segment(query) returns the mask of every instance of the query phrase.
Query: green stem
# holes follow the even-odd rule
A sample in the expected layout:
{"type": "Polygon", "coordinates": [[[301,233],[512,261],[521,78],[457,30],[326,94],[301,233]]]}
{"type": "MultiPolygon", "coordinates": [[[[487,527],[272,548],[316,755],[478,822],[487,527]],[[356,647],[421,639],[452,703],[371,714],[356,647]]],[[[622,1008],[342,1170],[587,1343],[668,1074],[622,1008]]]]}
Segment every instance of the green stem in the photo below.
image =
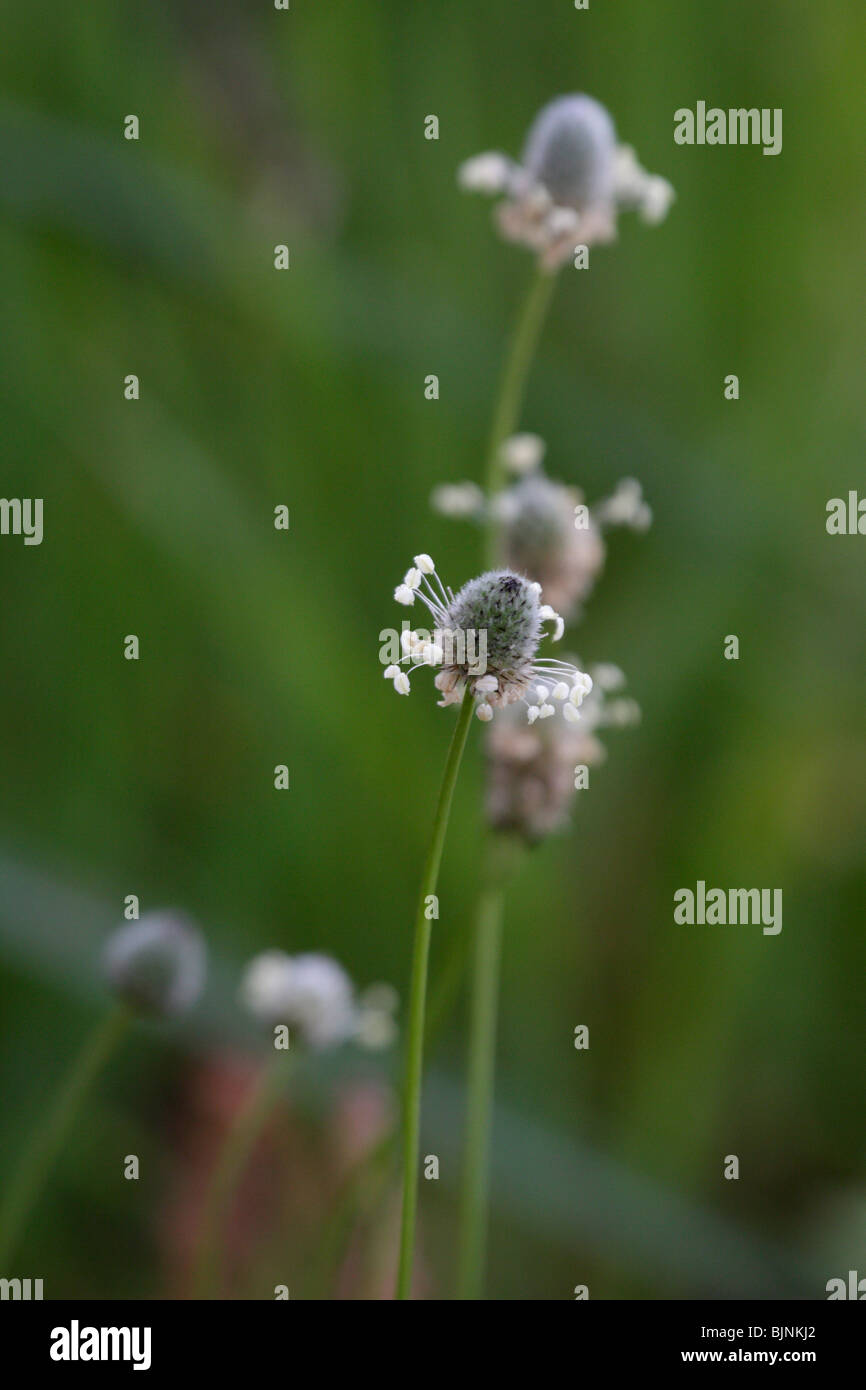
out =
{"type": "Polygon", "coordinates": [[[285,1053],[279,1053],[264,1065],[236,1117],[216,1161],[206,1195],[198,1247],[194,1263],[191,1285],[193,1299],[213,1299],[220,1284],[221,1266],[221,1239],[231,1199],[252,1150],[273,1110],[288,1069],[289,1059],[285,1053]]]}
{"type": "Polygon", "coordinates": [[[415,924],[409,1007],[406,1064],[403,1098],[403,1196],[397,1292],[397,1299],[410,1299],[413,1267],[417,1198],[421,1100],[427,979],[432,923],[427,914],[428,898],[436,893],[439,871],[453,794],[474,708],[472,690],[467,686],[449,749],[434,817],[433,830],[422,877],[415,924]]]}
{"type": "Polygon", "coordinates": [[[497,834],[488,840],[484,880],[478,903],[475,929],[470,1014],[470,1033],[467,1084],[467,1112],[459,1219],[457,1296],[465,1301],[482,1297],[487,1239],[490,1140],[493,1108],[498,999],[503,916],[507,878],[514,865],[514,843],[497,834]]]}
{"type": "MultiPolygon", "coordinates": [[[[510,867],[513,844],[499,835],[489,838],[485,859],[485,877],[477,912],[471,985],[470,1030],[467,1078],[467,1116],[458,1243],[458,1298],[475,1300],[481,1296],[486,1251],[490,1133],[494,1093],[496,1032],[505,878],[510,867]]],[[[491,426],[487,458],[486,481],[488,499],[500,491],[505,482],[501,452],[503,443],[518,427],[528,377],[552,295],[556,275],[539,267],[532,278],[506,357],[491,426]]],[[[496,525],[489,515],[485,550],[488,565],[496,564],[496,525]]]]}
{"type": "MultiPolygon", "coordinates": [[[[396,1138],[397,1126],[392,1120],[367,1156],[363,1158],[347,1177],[328,1220],[324,1236],[317,1236],[315,1249],[302,1264],[312,1272],[304,1282],[300,1297],[313,1299],[325,1297],[326,1280],[338,1267],[341,1248],[348,1238],[355,1212],[363,1197],[360,1190],[371,1176],[389,1165],[396,1138]]],[[[444,966],[428,991],[425,1028],[425,1053],[429,1053],[430,1047],[445,1020],[450,1014],[465,972],[470,936],[463,931],[454,937],[444,966]]]]}
{"type": "Polygon", "coordinates": [[[509,350],[504,365],[492,421],[487,456],[486,483],[488,496],[492,496],[502,488],[504,480],[501,452],[501,445],[517,428],[530,369],[552,294],[556,276],[549,271],[537,269],[532,279],[511,339],[509,350]]]}
{"type": "Polygon", "coordinates": [[[118,1005],[105,1014],[85,1040],[53,1102],[34,1129],[5,1191],[0,1209],[0,1275],[9,1276],[9,1262],[16,1249],[22,1231],[66,1135],[90,1086],[120,1041],[130,1022],[130,1015],[124,1007],[118,1005]]]}
{"type": "Polygon", "coordinates": [[[467,1107],[459,1230],[457,1296],[464,1301],[481,1298],[486,1240],[488,1189],[488,1170],[495,1060],[495,1046],[504,892],[491,886],[481,893],[476,928],[467,1087],[467,1107]]]}

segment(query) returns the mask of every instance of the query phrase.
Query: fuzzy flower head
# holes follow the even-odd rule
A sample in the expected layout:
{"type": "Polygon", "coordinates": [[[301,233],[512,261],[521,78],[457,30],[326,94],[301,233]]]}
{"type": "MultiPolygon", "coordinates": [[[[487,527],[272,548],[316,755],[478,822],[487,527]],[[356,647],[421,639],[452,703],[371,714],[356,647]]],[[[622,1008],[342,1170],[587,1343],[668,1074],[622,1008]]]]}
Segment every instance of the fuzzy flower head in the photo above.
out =
{"type": "Polygon", "coordinates": [[[491,502],[491,511],[498,525],[499,551],[504,562],[515,570],[530,575],[541,583],[545,594],[558,611],[570,618],[589,594],[604,564],[605,548],[600,529],[586,507],[581,508],[583,497],[579,490],[553,480],[538,469],[498,494],[491,502]]]}
{"type": "Polygon", "coordinates": [[[435,624],[433,632],[404,630],[401,637],[401,655],[387,665],[384,673],[399,694],[409,694],[411,673],[424,665],[438,668],[434,683],[442,695],[440,706],[460,702],[469,688],[476,702],[476,713],[483,722],[492,719],[495,708],[522,701],[530,723],[554,715],[559,704],[567,721],[577,721],[582,701],[592,688],[592,679],[571,663],[537,655],[547,624],[551,624],[553,641],[561,638],[564,628],[563,618],[549,605],[542,602],[542,586],[509,569],[489,571],[467,582],[456,595],[442,584],[429,555],[421,554],[393,594],[398,603],[409,607],[419,600],[429,612],[435,624]]]}
{"type": "Polygon", "coordinates": [[[335,959],[323,954],[309,953],[292,957],[280,950],[268,950],[254,957],[247,966],[241,981],[240,996],[247,1009],[268,1028],[283,1025],[298,1033],[305,1044],[315,1050],[326,1050],[337,1046],[355,1034],[359,1022],[353,987],[348,975],[335,959]]]}
{"type": "Polygon", "coordinates": [[[668,181],[643,170],[630,147],[618,145],[613,121],[607,110],[590,96],[578,94],[555,98],[539,112],[529,131],[520,164],[497,152],[484,153],[462,164],[457,178],[465,190],[504,196],[496,211],[501,235],[536,252],[544,268],[556,271],[573,253],[575,245],[610,242],[615,236],[618,211],[633,208],[650,224],[662,221],[675,194],[668,181]]]}
{"type": "Polygon", "coordinates": [[[621,726],[638,721],[640,711],[634,701],[607,696],[625,682],[620,670],[610,664],[592,667],[593,688],[583,707],[583,718],[579,724],[564,725],[558,721],[528,727],[509,712],[492,726],[487,741],[487,779],[486,816],[492,829],[517,835],[528,844],[535,844],[566,826],[578,783],[578,771],[601,763],[607,754],[596,733],[605,726],[621,726]]]}
{"type": "Polygon", "coordinates": [[[197,1001],[203,990],[206,973],[206,952],[203,939],[197,927],[182,914],[165,911],[146,913],[140,920],[127,923],[117,928],[109,938],[103,956],[103,966],[111,987],[122,1000],[142,1013],[169,1017],[184,1012],[197,1001]]]}
{"type": "MultiPolygon", "coordinates": [[[[616,526],[644,532],[652,522],[652,512],[639,482],[632,478],[620,479],[613,494],[587,506],[582,491],[549,477],[542,466],[546,444],[538,435],[525,433],[508,437],[501,446],[500,457],[504,473],[515,479],[488,500],[480,497],[471,511],[462,513],[468,520],[494,525],[497,539],[497,558],[503,566],[540,583],[547,602],[568,621],[578,616],[604,566],[606,555],[605,531],[616,526]]],[[[467,483],[450,485],[454,491],[475,486],[467,483]]]]}

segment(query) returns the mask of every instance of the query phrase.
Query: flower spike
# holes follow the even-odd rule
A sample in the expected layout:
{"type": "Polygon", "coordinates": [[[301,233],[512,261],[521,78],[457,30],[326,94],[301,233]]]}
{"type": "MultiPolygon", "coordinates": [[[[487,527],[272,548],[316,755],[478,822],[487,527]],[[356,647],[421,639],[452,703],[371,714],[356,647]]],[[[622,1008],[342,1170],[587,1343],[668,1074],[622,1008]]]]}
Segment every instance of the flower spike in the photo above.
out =
{"type": "Polygon", "coordinates": [[[509,569],[489,571],[468,582],[456,595],[442,583],[430,555],[420,554],[395,593],[395,600],[404,604],[418,600],[429,610],[434,626],[431,632],[404,628],[400,636],[400,660],[389,663],[385,672],[398,694],[409,694],[411,673],[423,666],[437,667],[434,685],[441,695],[440,706],[459,703],[468,687],[475,700],[478,719],[489,723],[496,709],[521,700],[526,706],[528,722],[550,718],[556,711],[554,701],[574,711],[593,682],[572,663],[537,656],[544,635],[543,624],[553,624],[552,640],[559,641],[564,633],[564,618],[551,606],[542,602],[541,585],[509,569]]]}

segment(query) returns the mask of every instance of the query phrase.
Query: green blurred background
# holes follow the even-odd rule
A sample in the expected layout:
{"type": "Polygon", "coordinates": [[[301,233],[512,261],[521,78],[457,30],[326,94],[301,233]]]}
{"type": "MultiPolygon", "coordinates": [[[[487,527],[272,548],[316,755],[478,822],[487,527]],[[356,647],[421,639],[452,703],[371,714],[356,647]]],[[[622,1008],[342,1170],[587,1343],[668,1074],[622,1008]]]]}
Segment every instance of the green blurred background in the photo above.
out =
{"type": "MultiPolygon", "coordinates": [[[[509,902],[503,987],[489,1295],[500,1298],[639,1297],[823,1296],[826,1279],[866,1265],[863,1084],[864,860],[866,789],[864,539],[826,536],[826,500],[863,485],[865,11],[857,1],[737,0],[718,8],[677,0],[523,4],[500,0],[295,0],[287,14],[259,4],[93,2],[73,9],[35,2],[4,5],[0,119],[3,495],[45,498],[44,544],[0,538],[2,1172],[101,1003],[95,957],[127,894],[189,910],[204,926],[216,962],[207,1001],[181,1034],[144,1029],[98,1088],[31,1227],[15,1274],[46,1278],[46,1296],[159,1296],[168,1290],[163,1232],[185,1067],[244,1033],[232,991],[241,962],[263,946],[333,951],[361,985],[384,978],[407,990],[412,903],[451,721],[426,692],[398,701],[380,677],[377,634],[400,616],[390,596],[412,553],[429,550],[454,587],[479,568],[479,536],[428,511],[433,485],[477,477],[506,337],[531,269],[526,254],[495,239],[486,202],[457,193],[455,166],[483,148],[519,152],[528,121],[551,95],[581,89],[604,101],[648,168],[672,179],[679,199],[658,230],[624,217],[618,244],[592,252],[591,273],[564,272],[529,389],[522,425],[546,436],[550,471],[601,497],[625,474],[640,477],[656,517],[648,536],[616,535],[576,644],[583,659],[619,662],[644,713],[641,727],[615,736],[567,835],[535,851],[509,902]],[[697,103],[784,108],[784,153],[675,146],[672,112],[697,103]],[[701,879],[716,885],[784,888],[784,931],[675,926],[672,893],[701,879]],[[142,1181],[121,1180],[125,1153],[142,1154],[142,1181]],[[122,660],[124,634],[140,635],[141,661],[122,660]],[[291,791],[273,790],[274,764],[289,764],[291,791]],[[291,270],[273,270],[274,244],[290,245],[291,270]],[[741,400],[722,399],[726,373],[740,375],[741,400]],[[126,113],[140,116],[139,142],[121,138],[126,113]],[[722,1180],[727,1153],[740,1155],[741,1180],[722,1180]],[[590,1051],[573,1050],[575,1024],[590,1025],[590,1051]],[[291,509],[289,534],[273,530],[276,503],[291,509]],[[126,374],[140,375],[141,400],[123,400],[126,374]],[[740,636],[740,661],[722,659],[727,633],[740,636]],[[428,113],[440,117],[439,142],[422,138],[428,113]],[[429,372],[440,376],[439,402],[423,398],[429,372]]],[[[431,1051],[424,1151],[441,1155],[441,1182],[421,1184],[426,1292],[450,1295],[465,1019],[461,1001],[431,1051]]],[[[444,866],[434,971],[470,928],[478,853],[481,764],[477,737],[467,759],[444,866]]],[[[305,1073],[305,1125],[321,1124],[332,1088],[391,1076],[397,1061],[345,1056],[305,1073]]]]}

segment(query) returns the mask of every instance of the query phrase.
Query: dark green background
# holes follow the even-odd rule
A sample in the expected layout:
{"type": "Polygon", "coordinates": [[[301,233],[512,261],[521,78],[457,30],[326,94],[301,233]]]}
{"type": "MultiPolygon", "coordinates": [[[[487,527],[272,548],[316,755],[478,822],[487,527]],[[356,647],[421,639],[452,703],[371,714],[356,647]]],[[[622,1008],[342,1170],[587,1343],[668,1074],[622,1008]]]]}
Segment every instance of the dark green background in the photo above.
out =
{"type": "MultiPolygon", "coordinates": [[[[657,518],[648,536],[617,535],[576,645],[584,661],[618,661],[645,711],[641,728],[616,735],[567,836],[535,853],[508,906],[490,1290],[495,1297],[566,1298],[583,1282],[595,1298],[810,1293],[852,1267],[866,1274],[863,1087],[865,539],[826,536],[826,500],[865,485],[863,462],[865,12],[858,2],[594,0],[587,14],[554,0],[294,0],[288,15],[261,3],[14,4],[4,6],[0,119],[3,495],[45,498],[43,546],[0,537],[3,1168],[97,1008],[94,952],[131,891],[148,907],[176,903],[201,920],[219,966],[193,1034],[198,1047],[239,1026],[231,990],[240,962],[265,945],[334,951],[360,983],[389,978],[406,994],[412,901],[451,720],[419,678],[411,700],[395,700],[377,665],[378,632],[401,617],[390,595],[413,553],[428,549],[453,587],[479,568],[478,535],[429,514],[426,498],[437,482],[478,476],[504,341],[531,268],[525,253],[495,240],[486,202],[457,193],[455,166],[487,147],[517,153],[533,112],[555,93],[585,89],[610,106],[621,138],[676,185],[679,200],[658,230],[624,217],[618,245],[593,252],[590,273],[564,272],[530,386],[523,424],[548,438],[550,470],[600,497],[624,474],[640,477],[657,518]],[[673,111],[697,103],[784,108],[784,153],[674,145],[673,111]],[[675,927],[671,895],[697,881],[784,889],[784,929],[675,927]],[[272,528],[275,503],[291,507],[289,535],[272,528]],[[272,768],[290,765],[291,792],[273,791],[272,768]],[[121,659],[128,632],[142,640],[138,665],[121,659]],[[741,1156],[740,1182],[721,1179],[727,1153],[741,1156]],[[271,268],[278,242],[291,246],[290,272],[271,268]],[[141,401],[122,400],[128,372],[141,376],[141,401]],[[740,375],[740,402],[722,399],[726,373],[740,375]],[[573,1051],[572,1029],[589,1024],[590,1052],[573,1051]],[[141,117],[139,143],[121,138],[128,112],[141,117]],[[722,659],[725,634],[739,634],[740,661],[722,659]],[[422,139],[426,114],[439,115],[440,141],[422,139]],[[423,399],[428,372],[440,375],[441,400],[423,399]]],[[[160,1123],[183,1053],[147,1032],[105,1079],[34,1223],[17,1273],[44,1277],[52,1295],[151,1295],[162,1287],[152,1239],[169,1144],[160,1123]],[[149,1177],[131,1195],[118,1155],[143,1153],[149,1177]]],[[[443,1179],[421,1193],[432,1292],[449,1294],[464,1017],[459,1009],[431,1056],[427,1149],[443,1156],[443,1179]]],[[[479,739],[466,763],[447,850],[434,967],[470,923],[478,852],[479,739]]]]}

